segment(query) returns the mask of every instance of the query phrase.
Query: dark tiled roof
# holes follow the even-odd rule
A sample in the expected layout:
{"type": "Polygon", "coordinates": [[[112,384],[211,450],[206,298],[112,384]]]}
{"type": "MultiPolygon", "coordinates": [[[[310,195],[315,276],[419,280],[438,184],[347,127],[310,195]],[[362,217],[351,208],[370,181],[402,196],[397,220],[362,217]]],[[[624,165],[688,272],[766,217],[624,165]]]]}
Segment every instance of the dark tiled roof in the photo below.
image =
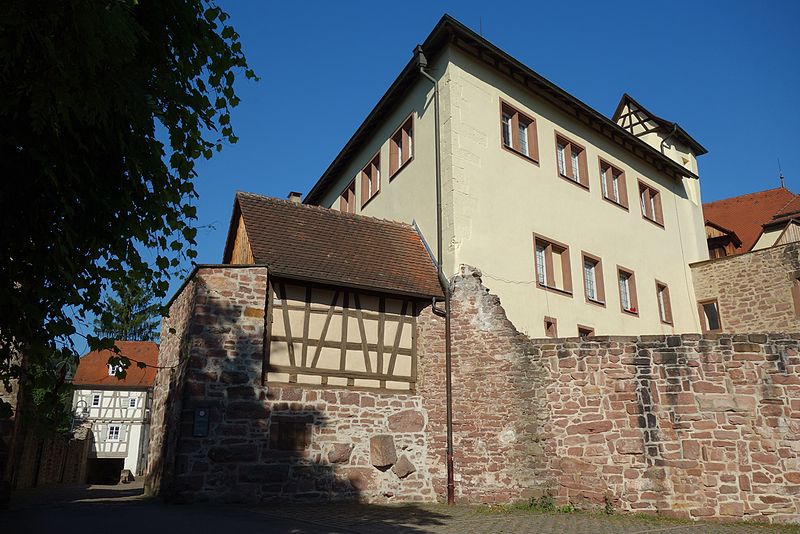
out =
{"type": "Polygon", "coordinates": [[[108,369],[108,359],[116,354],[109,350],[89,352],[80,359],[78,367],[72,381],[74,386],[96,386],[126,388],[133,388],[151,387],[155,379],[159,348],[156,343],[148,341],[116,341],[116,345],[121,350],[119,355],[141,362],[145,363],[149,366],[142,370],[132,361],[124,379],[119,379],[115,376],[109,376],[108,369]]]}
{"type": "MultiPolygon", "coordinates": [[[[411,225],[363,216],[238,191],[236,195],[236,208],[241,212],[255,262],[267,265],[271,274],[292,278],[414,296],[442,296],[442,291],[435,266],[418,233],[411,225]]],[[[226,250],[224,262],[229,263],[230,251],[226,250]]],[[[228,243],[236,229],[232,227],[228,243]]]]}
{"type": "Polygon", "coordinates": [[[782,212],[798,197],[786,188],[781,187],[764,191],[739,196],[703,204],[704,215],[707,220],[735,232],[742,242],[742,252],[749,251],[757,241],[761,234],[764,224],[770,222],[774,216],[782,212]]]}

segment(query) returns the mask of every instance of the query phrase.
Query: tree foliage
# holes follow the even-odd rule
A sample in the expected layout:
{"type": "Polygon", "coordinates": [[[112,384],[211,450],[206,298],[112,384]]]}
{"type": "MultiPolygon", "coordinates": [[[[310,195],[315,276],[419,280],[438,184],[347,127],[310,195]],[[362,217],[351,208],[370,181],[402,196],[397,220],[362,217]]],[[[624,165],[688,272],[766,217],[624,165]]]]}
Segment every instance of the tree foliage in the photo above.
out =
{"type": "MultiPolygon", "coordinates": [[[[170,277],[183,272],[182,266],[195,257],[195,163],[221,149],[224,142],[237,142],[230,124],[230,111],[239,101],[233,89],[237,75],[255,78],[242,52],[238,36],[225,13],[210,0],[4,0],[0,5],[0,169],[2,180],[0,195],[0,378],[6,385],[21,372],[13,356],[20,353],[29,361],[78,360],[70,336],[85,327],[88,318],[102,313],[101,297],[105,291],[131,287],[147,288],[159,300],[167,293],[170,277]]],[[[113,340],[87,336],[92,350],[113,346],[113,340]]]]}
{"type": "Polygon", "coordinates": [[[152,290],[147,287],[133,286],[126,287],[114,294],[107,295],[104,306],[104,311],[95,321],[95,335],[99,338],[108,338],[116,340],[141,341],[154,341],[158,339],[158,329],[160,322],[160,304],[156,301],[152,290]]]}

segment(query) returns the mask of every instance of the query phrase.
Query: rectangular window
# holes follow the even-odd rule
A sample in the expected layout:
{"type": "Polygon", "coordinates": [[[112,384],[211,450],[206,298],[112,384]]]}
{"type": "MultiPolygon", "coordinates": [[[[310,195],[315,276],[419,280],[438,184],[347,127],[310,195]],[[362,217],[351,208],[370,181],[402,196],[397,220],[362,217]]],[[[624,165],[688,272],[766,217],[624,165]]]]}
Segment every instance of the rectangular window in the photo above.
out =
{"type": "Polygon", "coordinates": [[[540,236],[534,235],[535,257],[535,265],[537,286],[544,289],[553,290],[560,293],[572,294],[572,281],[568,246],[540,236]]]}
{"type": "Polygon", "coordinates": [[[413,158],[413,116],[410,116],[403,124],[390,138],[390,179],[413,158]]]}
{"type": "Polygon", "coordinates": [[[281,417],[279,418],[273,417],[270,427],[270,434],[269,439],[270,445],[270,449],[284,451],[302,451],[308,448],[311,442],[311,428],[309,423],[303,419],[295,420],[281,417]]]}
{"type": "Polygon", "coordinates": [[[92,407],[99,407],[101,404],[101,395],[99,394],[93,394],[92,397],[92,407]]]}
{"type": "Polygon", "coordinates": [[[582,325],[578,324],[580,325],[577,325],[578,331],[578,336],[583,338],[584,337],[590,337],[594,336],[594,329],[591,327],[586,326],[582,325]]]}
{"type": "Polygon", "coordinates": [[[380,156],[378,153],[361,172],[361,205],[362,209],[380,190],[380,156]]]}
{"type": "Polygon", "coordinates": [[[538,146],[536,132],[536,124],[534,119],[524,114],[501,100],[501,138],[503,147],[534,161],[538,161],[538,146]]]}
{"type": "Polygon", "coordinates": [[[624,172],[601,158],[599,159],[600,169],[601,187],[603,198],[611,202],[627,209],[628,205],[627,189],[624,172]]]}
{"type": "Polygon", "coordinates": [[[347,213],[355,213],[356,203],[356,191],[355,180],[350,182],[340,196],[340,211],[347,213]]]}
{"type": "Polygon", "coordinates": [[[701,301],[698,304],[698,309],[700,317],[702,332],[720,332],[722,329],[718,303],[716,299],[701,301]]]}
{"type": "Polygon", "coordinates": [[[640,181],[639,183],[640,205],[643,217],[650,221],[655,223],[660,226],[664,226],[660,195],[659,191],[647,185],[640,181]]]}
{"type": "Polygon", "coordinates": [[[558,170],[559,175],[589,190],[588,174],[585,149],[581,146],[557,133],[556,135],[556,150],[558,170]]]}
{"type": "Polygon", "coordinates": [[[659,316],[662,323],[671,325],[673,322],[670,298],[668,286],[662,282],[656,281],[656,289],[659,312],[659,316]]]}
{"type": "Polygon", "coordinates": [[[618,281],[621,307],[622,311],[629,314],[638,315],[638,302],[636,290],[635,276],[633,272],[618,266],[618,281]]]}
{"type": "Polygon", "coordinates": [[[588,302],[605,306],[605,297],[603,276],[602,263],[599,257],[583,252],[582,253],[585,296],[588,302]]]}
{"type": "Polygon", "coordinates": [[[128,408],[136,408],[137,406],[137,399],[135,398],[129,398],[128,401],[128,408]]]}
{"type": "Polygon", "coordinates": [[[555,318],[544,316],[544,326],[545,336],[551,338],[558,338],[557,329],[557,321],[555,318]]]}
{"type": "Polygon", "coordinates": [[[116,442],[120,441],[121,427],[120,425],[109,425],[107,432],[107,441],[116,442]]]}

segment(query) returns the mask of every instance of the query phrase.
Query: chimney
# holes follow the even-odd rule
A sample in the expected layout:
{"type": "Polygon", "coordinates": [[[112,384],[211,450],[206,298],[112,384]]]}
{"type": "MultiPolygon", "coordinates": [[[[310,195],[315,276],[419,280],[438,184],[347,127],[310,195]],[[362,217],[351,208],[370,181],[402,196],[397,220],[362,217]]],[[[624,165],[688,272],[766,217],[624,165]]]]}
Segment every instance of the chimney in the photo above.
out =
{"type": "Polygon", "coordinates": [[[292,202],[295,203],[301,203],[302,196],[302,192],[290,191],[287,198],[292,202]]]}

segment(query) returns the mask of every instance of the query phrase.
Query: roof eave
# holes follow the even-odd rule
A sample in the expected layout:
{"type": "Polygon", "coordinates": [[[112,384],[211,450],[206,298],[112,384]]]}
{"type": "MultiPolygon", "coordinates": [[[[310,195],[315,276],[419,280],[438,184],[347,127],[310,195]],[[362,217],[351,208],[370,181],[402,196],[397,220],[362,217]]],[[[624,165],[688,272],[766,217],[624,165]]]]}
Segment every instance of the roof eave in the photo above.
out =
{"type": "MultiPolygon", "coordinates": [[[[631,151],[635,155],[668,174],[698,179],[698,176],[641,140],[608,118],[593,109],[540,75],[445,13],[422,45],[430,61],[440,51],[442,44],[453,40],[457,33],[462,37],[471,39],[475,44],[499,56],[517,70],[535,80],[542,88],[579,109],[584,113],[599,123],[599,130],[616,143],[631,151]],[[623,142],[615,139],[613,134],[619,135],[650,157],[639,154],[623,142]],[[603,132],[603,126],[611,127],[612,131],[610,135],[603,132]]],[[[358,150],[360,138],[373,129],[380,115],[391,111],[398,100],[404,96],[404,90],[420,75],[413,57],[370,112],[336,157],[313,186],[304,199],[303,203],[312,204],[319,202],[336,172],[353,150],[358,150]]],[[[707,152],[702,146],[695,142],[703,154],[707,152]]]]}

